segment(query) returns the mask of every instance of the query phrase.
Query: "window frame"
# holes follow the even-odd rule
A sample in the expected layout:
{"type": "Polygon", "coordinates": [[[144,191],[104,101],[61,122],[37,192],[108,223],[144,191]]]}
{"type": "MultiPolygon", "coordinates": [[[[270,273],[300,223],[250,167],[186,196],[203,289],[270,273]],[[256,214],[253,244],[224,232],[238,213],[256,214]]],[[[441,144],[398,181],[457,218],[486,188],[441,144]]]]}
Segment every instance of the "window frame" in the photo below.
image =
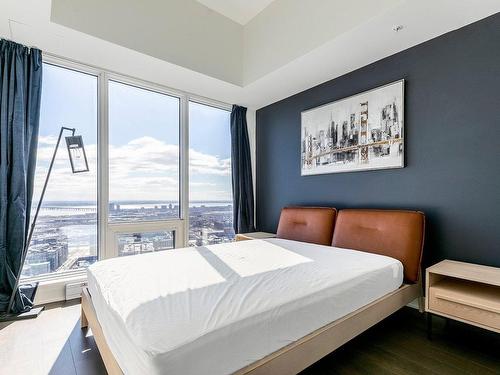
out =
{"type": "Polygon", "coordinates": [[[180,219],[174,219],[172,220],[167,220],[144,222],[139,223],[135,222],[113,223],[108,232],[108,248],[113,249],[113,257],[119,257],[117,238],[120,234],[125,234],[137,232],[154,232],[171,231],[175,232],[174,247],[179,248],[177,241],[177,238],[183,238],[184,234],[184,225],[180,219]]]}
{"type": "MultiPolygon", "coordinates": [[[[97,202],[97,254],[99,261],[118,256],[118,249],[115,241],[116,235],[122,233],[158,230],[176,231],[176,248],[186,247],[188,243],[189,229],[189,102],[192,102],[217,108],[228,111],[232,110],[232,105],[227,103],[172,88],[159,84],[83,63],[45,52],[42,57],[42,62],[52,65],[95,76],[97,80],[97,202]],[[178,218],[155,221],[110,223],[108,219],[109,185],[109,81],[113,81],[175,97],[179,99],[179,195],[180,214],[178,218]]],[[[81,276],[86,273],[85,269],[80,269],[46,274],[23,279],[23,282],[40,281],[50,281],[81,276]]]]}
{"type": "MultiPolygon", "coordinates": [[[[97,159],[97,223],[97,255],[100,260],[100,247],[99,230],[100,226],[99,207],[99,171],[100,167],[99,152],[100,134],[99,130],[101,125],[101,107],[100,86],[103,72],[97,68],[53,55],[47,54],[42,54],[42,64],[46,64],[93,76],[97,78],[97,120],[96,118],[97,127],[96,132],[98,148],[97,159]]],[[[59,272],[54,272],[28,277],[21,279],[22,283],[41,282],[52,282],[57,280],[74,278],[85,274],[85,269],[73,269],[59,272]]]]}
{"type": "Polygon", "coordinates": [[[184,191],[183,181],[183,175],[184,165],[183,157],[185,153],[185,143],[182,132],[183,123],[182,118],[182,103],[183,95],[154,84],[112,73],[107,73],[104,75],[106,88],[106,117],[105,125],[101,127],[106,130],[106,157],[102,156],[104,168],[106,173],[105,180],[106,189],[103,201],[106,202],[106,207],[102,207],[101,210],[106,210],[106,216],[101,218],[107,227],[105,235],[106,240],[104,259],[118,256],[118,249],[116,239],[119,234],[133,232],[167,231],[172,230],[176,230],[175,248],[180,248],[185,247],[184,230],[184,221],[186,217],[186,211],[182,204],[184,191]],[[108,209],[109,197],[109,159],[108,155],[109,147],[109,82],[124,84],[138,89],[142,89],[164,95],[179,99],[179,217],[153,221],[110,222],[108,209]]]}
{"type": "MultiPolygon", "coordinates": [[[[186,105],[187,107],[187,116],[189,116],[189,107],[190,103],[193,103],[210,107],[226,111],[231,113],[232,109],[232,105],[227,104],[223,105],[221,103],[213,104],[216,102],[205,99],[194,97],[188,97],[186,105]]],[[[189,225],[189,156],[187,162],[187,174],[188,176],[186,181],[187,187],[187,199],[186,208],[187,210],[185,232],[185,246],[188,246],[190,226],[189,225]]],[[[188,119],[186,126],[187,128],[187,132],[189,132],[190,124],[188,119]]],[[[187,138],[187,144],[188,150],[190,144],[189,135],[187,138]]]]}

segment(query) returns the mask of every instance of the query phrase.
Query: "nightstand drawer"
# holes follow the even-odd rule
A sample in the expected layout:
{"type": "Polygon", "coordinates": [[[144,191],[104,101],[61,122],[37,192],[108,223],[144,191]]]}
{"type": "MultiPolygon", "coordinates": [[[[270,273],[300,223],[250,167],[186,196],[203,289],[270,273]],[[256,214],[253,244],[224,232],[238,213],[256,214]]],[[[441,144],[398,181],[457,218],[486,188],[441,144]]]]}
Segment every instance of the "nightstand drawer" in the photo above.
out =
{"type": "Polygon", "coordinates": [[[500,289],[499,287],[459,280],[447,279],[432,286],[429,290],[429,310],[436,313],[440,313],[466,321],[500,330],[500,289]]]}

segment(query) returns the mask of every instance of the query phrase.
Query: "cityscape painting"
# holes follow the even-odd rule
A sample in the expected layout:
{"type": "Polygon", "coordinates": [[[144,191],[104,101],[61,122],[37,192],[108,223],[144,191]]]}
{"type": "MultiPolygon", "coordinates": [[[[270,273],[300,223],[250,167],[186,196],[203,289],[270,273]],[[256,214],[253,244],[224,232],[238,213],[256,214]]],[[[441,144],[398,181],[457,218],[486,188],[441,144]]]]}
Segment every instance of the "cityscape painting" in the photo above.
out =
{"type": "Polygon", "coordinates": [[[377,169],[400,168],[404,167],[404,79],[381,87],[302,112],[301,125],[301,175],[309,175],[377,169]]]}

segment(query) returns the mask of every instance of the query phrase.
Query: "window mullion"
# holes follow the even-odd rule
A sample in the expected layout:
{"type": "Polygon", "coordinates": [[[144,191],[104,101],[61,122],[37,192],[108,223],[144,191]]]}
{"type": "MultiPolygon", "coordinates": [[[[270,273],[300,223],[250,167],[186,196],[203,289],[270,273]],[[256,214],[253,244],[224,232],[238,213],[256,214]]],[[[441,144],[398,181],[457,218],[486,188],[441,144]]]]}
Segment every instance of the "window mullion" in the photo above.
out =
{"type": "Polygon", "coordinates": [[[100,122],[98,128],[98,172],[98,214],[99,236],[99,258],[104,259],[112,257],[117,255],[117,251],[112,247],[108,246],[109,239],[108,222],[109,185],[109,125],[108,106],[109,102],[108,97],[108,76],[104,71],[99,76],[99,91],[98,95],[99,99],[100,122]]]}
{"type": "Polygon", "coordinates": [[[181,213],[181,217],[183,224],[183,235],[180,244],[183,247],[187,246],[188,241],[189,223],[189,104],[187,95],[182,95],[180,102],[180,165],[181,171],[180,176],[181,182],[180,180],[181,213]]]}

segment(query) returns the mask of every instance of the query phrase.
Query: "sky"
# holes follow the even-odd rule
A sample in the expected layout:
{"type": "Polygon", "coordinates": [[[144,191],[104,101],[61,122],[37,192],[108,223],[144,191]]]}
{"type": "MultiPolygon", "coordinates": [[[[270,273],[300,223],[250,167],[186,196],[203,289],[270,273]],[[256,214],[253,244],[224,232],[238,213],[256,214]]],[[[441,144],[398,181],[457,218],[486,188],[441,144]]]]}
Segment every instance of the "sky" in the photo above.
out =
{"type": "MultiPolygon", "coordinates": [[[[179,99],[158,93],[111,81],[109,87],[109,185],[110,201],[153,200],[170,201],[179,199],[179,99]]],[[[44,201],[97,201],[97,77],[50,65],[44,63],[41,113],[34,200],[38,200],[61,125],[77,129],[76,133],[83,136],[90,172],[77,174],[72,174],[64,139],[60,145],[44,201]]],[[[190,102],[189,112],[190,200],[231,200],[231,181],[229,111],[190,102]]]]}

